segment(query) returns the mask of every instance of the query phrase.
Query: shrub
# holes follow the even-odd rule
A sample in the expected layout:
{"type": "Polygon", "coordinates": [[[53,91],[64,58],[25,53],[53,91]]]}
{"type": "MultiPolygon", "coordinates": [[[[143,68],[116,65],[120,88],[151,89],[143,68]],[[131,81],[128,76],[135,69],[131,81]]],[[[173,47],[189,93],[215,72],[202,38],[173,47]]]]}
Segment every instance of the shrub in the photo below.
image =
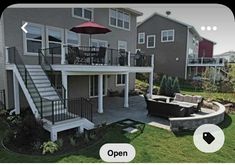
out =
{"type": "Polygon", "coordinates": [[[63,147],[63,139],[59,139],[56,141],[56,143],[60,149],[61,148],[63,147]]]}
{"type": "Polygon", "coordinates": [[[219,87],[218,91],[221,92],[227,93],[232,92],[233,92],[233,83],[230,81],[220,81],[219,86],[219,87]]]}
{"type": "Polygon", "coordinates": [[[160,95],[166,95],[165,90],[166,92],[166,87],[167,79],[166,75],[164,75],[161,80],[159,92],[160,95]]]}
{"type": "Polygon", "coordinates": [[[72,146],[76,146],[76,139],[74,137],[70,137],[69,139],[70,143],[72,146]]]}
{"type": "Polygon", "coordinates": [[[165,95],[167,96],[171,96],[169,97],[173,96],[174,92],[173,94],[172,85],[172,77],[169,76],[167,79],[165,91],[165,95]]]}
{"type": "Polygon", "coordinates": [[[173,94],[178,93],[180,93],[180,89],[179,82],[178,78],[176,77],[173,82],[172,89],[173,90],[173,94]]]}
{"type": "Polygon", "coordinates": [[[54,153],[59,150],[59,146],[54,142],[51,141],[45,142],[44,141],[43,146],[42,144],[40,148],[42,149],[42,153],[43,155],[47,153],[53,154],[54,153]]]}

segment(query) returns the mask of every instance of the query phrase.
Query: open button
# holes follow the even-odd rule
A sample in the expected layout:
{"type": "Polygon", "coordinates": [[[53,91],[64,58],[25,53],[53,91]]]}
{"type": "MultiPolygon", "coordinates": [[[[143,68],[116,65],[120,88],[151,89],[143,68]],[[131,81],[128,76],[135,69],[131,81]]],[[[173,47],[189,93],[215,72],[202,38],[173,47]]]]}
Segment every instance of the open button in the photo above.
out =
{"type": "Polygon", "coordinates": [[[136,152],[134,147],[130,144],[126,143],[106,143],[108,144],[104,144],[100,149],[99,154],[102,160],[106,162],[129,162],[133,160],[135,156],[136,152]]]}

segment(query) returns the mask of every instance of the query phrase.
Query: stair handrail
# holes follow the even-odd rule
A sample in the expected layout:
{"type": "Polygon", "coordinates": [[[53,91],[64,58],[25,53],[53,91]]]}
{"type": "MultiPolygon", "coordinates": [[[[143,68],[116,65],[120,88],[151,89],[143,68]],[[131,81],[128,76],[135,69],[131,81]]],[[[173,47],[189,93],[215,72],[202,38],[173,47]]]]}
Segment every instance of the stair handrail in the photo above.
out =
{"type": "Polygon", "coordinates": [[[43,64],[42,60],[42,56],[43,57],[45,64],[49,67],[49,71],[53,73],[51,74],[54,75],[54,71],[53,69],[47,60],[46,57],[42,51],[44,49],[39,49],[38,52],[38,56],[39,66],[40,64],[47,77],[50,82],[51,85],[55,90],[57,94],[60,98],[61,99],[66,99],[66,90],[64,86],[62,85],[64,84],[61,84],[62,92],[62,96],[60,96],[60,95],[57,88],[52,82],[52,81],[49,76],[49,74],[48,74],[46,69],[43,64]]]}
{"type": "MultiPolygon", "coordinates": [[[[28,77],[31,80],[32,84],[38,95],[40,99],[40,110],[41,120],[43,117],[43,109],[42,102],[44,98],[40,95],[40,93],[34,83],[32,78],[27,69],[19,53],[16,48],[17,47],[9,47],[8,49],[7,47],[8,53],[10,49],[13,49],[14,53],[13,51],[13,61],[17,68],[19,72],[19,73],[21,76],[27,89],[28,89],[27,80],[28,77]],[[19,65],[22,65],[24,70],[25,75],[22,75],[21,71],[20,73],[20,69],[19,65]],[[16,55],[17,53],[17,57],[16,55]]],[[[34,103],[37,108],[39,108],[36,105],[35,101],[34,103]]],[[[34,101],[33,98],[32,100],[34,101]]]]}

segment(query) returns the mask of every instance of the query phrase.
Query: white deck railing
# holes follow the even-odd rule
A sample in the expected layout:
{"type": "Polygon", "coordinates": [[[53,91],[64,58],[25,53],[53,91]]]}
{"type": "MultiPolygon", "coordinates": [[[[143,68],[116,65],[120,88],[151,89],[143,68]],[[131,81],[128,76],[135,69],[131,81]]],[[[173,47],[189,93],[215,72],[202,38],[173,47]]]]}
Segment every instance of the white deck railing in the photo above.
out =
{"type": "Polygon", "coordinates": [[[216,57],[216,58],[200,57],[202,58],[189,58],[188,61],[188,66],[224,66],[225,61],[224,58],[220,58],[216,57]]]}

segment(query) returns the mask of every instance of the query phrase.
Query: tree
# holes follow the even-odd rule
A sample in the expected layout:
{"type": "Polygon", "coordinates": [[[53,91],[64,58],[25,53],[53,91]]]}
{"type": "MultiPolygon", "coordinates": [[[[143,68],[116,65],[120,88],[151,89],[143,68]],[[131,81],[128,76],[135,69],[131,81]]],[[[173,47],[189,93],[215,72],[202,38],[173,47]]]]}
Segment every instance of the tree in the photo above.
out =
{"type": "Polygon", "coordinates": [[[166,88],[165,93],[166,96],[171,96],[169,97],[173,96],[172,83],[172,78],[170,75],[167,79],[166,86],[165,90],[166,88]]]}
{"type": "Polygon", "coordinates": [[[176,77],[174,80],[172,87],[173,91],[174,96],[175,94],[176,93],[180,93],[180,89],[179,82],[178,78],[176,77]]]}
{"type": "Polygon", "coordinates": [[[165,90],[166,92],[166,87],[167,79],[166,75],[164,75],[161,80],[159,92],[159,95],[166,95],[165,90]]]}

